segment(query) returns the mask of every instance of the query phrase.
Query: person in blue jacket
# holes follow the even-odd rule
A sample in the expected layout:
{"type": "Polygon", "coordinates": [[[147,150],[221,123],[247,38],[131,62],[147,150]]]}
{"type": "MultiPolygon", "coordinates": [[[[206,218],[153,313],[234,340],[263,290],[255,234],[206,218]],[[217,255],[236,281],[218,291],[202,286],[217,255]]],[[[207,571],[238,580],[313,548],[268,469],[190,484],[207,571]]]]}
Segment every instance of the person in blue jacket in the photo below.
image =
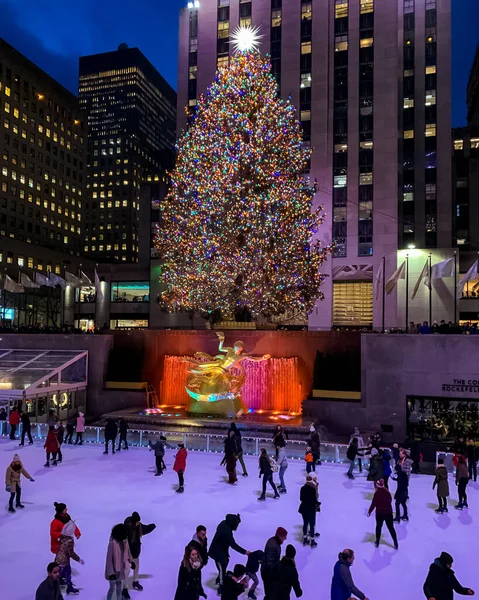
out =
{"type": "Polygon", "coordinates": [[[386,449],[382,451],[383,469],[383,477],[386,489],[387,487],[388,489],[388,481],[390,476],[392,472],[390,464],[391,459],[391,455],[389,451],[389,450],[386,449]]]}
{"type": "Polygon", "coordinates": [[[335,564],[331,588],[331,600],[348,600],[355,596],[361,600],[369,600],[354,584],[350,571],[350,569],[354,562],[355,556],[353,550],[349,549],[345,549],[344,551],[339,553],[337,563],[335,564]]]}

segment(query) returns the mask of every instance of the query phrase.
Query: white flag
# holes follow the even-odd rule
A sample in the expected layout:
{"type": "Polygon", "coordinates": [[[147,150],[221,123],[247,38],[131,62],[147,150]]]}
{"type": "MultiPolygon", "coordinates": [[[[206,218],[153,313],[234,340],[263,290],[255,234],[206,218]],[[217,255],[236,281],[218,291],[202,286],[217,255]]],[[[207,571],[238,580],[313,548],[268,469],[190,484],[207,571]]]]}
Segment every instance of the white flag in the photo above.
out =
{"type": "Polygon", "coordinates": [[[454,272],[455,262],[454,258],[451,258],[436,264],[432,266],[431,279],[442,279],[446,277],[454,277],[454,272]]]}
{"type": "Polygon", "coordinates": [[[386,285],[386,293],[389,295],[394,289],[399,279],[405,279],[405,270],[406,262],[404,261],[396,270],[387,282],[386,285]]]}
{"type": "Polygon", "coordinates": [[[20,284],[13,281],[9,276],[5,274],[4,279],[4,284],[3,289],[12,293],[24,293],[24,287],[20,284]]]}
{"type": "Polygon", "coordinates": [[[458,284],[457,287],[457,298],[461,298],[464,287],[466,282],[477,279],[478,275],[478,260],[476,260],[458,284]]]}
{"type": "Polygon", "coordinates": [[[415,297],[419,288],[421,282],[424,278],[424,283],[430,290],[431,288],[431,283],[429,275],[429,261],[427,260],[423,268],[415,285],[411,299],[413,300],[415,297]]]}
{"type": "Polygon", "coordinates": [[[83,271],[80,271],[80,280],[82,285],[85,286],[92,286],[92,282],[86,275],[83,271]]]}
{"type": "Polygon", "coordinates": [[[384,271],[384,258],[381,262],[381,263],[377,272],[374,284],[374,295],[376,300],[377,300],[379,292],[380,286],[380,282],[381,280],[384,276],[383,269],[384,271]]]}
{"type": "Polygon", "coordinates": [[[35,272],[35,282],[41,286],[54,287],[55,287],[48,277],[45,276],[38,272],[35,272]]]}
{"type": "Polygon", "coordinates": [[[103,302],[104,297],[101,288],[101,283],[97,272],[95,268],[95,282],[96,298],[100,303],[103,302]]]}
{"type": "Polygon", "coordinates": [[[66,281],[61,277],[53,273],[50,273],[49,278],[49,280],[53,286],[54,287],[58,285],[60,285],[63,290],[66,286],[66,281]]]}
{"type": "Polygon", "coordinates": [[[20,284],[27,288],[32,288],[37,289],[41,287],[40,284],[36,283],[29,278],[26,274],[22,273],[20,275],[20,284]]]}
{"type": "Polygon", "coordinates": [[[66,271],[65,272],[65,279],[67,284],[73,287],[81,287],[82,285],[82,280],[77,277],[71,273],[66,271]]]}

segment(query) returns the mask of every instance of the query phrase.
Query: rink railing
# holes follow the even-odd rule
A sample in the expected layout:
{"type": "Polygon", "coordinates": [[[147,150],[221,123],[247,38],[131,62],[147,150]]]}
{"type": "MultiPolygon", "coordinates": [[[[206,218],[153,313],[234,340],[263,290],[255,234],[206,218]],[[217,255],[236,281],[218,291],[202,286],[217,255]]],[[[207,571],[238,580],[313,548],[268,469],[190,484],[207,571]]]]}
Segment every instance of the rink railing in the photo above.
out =
{"type": "MultiPolygon", "coordinates": [[[[184,433],[180,432],[133,429],[129,429],[127,438],[129,446],[148,447],[150,439],[154,444],[162,436],[166,437],[168,444],[174,447],[180,442],[184,443],[187,449],[198,451],[224,453],[225,434],[184,433]]],[[[344,444],[323,443],[321,447],[321,461],[332,463],[341,463],[346,462],[346,453],[348,446],[344,444]]],[[[258,456],[262,447],[266,448],[270,454],[274,447],[271,438],[267,438],[243,436],[242,441],[243,454],[247,455],[258,456]]],[[[104,444],[104,427],[86,426],[83,435],[83,442],[91,444],[104,444]]],[[[306,441],[292,440],[287,440],[286,449],[287,458],[304,460],[306,441]]],[[[32,423],[31,427],[32,437],[37,440],[45,440],[49,426],[45,423],[32,423]]],[[[9,436],[9,424],[5,421],[0,421],[0,436],[9,436]]],[[[21,436],[22,429],[20,424],[15,435],[17,439],[21,436]]],[[[75,431],[73,438],[75,441],[76,435],[75,431]]],[[[119,439],[117,435],[117,443],[119,439]]]]}

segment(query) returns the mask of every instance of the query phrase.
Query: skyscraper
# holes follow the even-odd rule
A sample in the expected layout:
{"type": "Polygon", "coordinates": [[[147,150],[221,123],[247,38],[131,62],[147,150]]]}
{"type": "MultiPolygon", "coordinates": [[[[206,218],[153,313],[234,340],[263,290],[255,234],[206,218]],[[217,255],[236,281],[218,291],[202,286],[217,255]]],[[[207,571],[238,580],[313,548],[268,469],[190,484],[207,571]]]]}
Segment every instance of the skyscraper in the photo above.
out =
{"type": "Polygon", "coordinates": [[[138,262],[139,248],[139,230],[140,188],[146,173],[161,170],[164,150],[172,150],[175,142],[176,93],[145,57],[138,48],[129,48],[123,43],[116,51],[80,58],[79,97],[81,107],[87,112],[89,128],[88,143],[88,177],[84,213],[84,251],[87,256],[106,262],[138,262]]]}
{"type": "MultiPolygon", "coordinates": [[[[399,250],[412,246],[430,249],[451,247],[451,155],[450,90],[451,14],[450,0],[214,0],[202,0],[200,6],[182,9],[180,16],[178,99],[178,132],[185,127],[184,105],[194,110],[197,100],[213,79],[217,68],[227,64],[231,53],[230,34],[240,24],[258,26],[262,37],[261,51],[268,54],[283,97],[290,97],[303,127],[305,145],[313,148],[309,177],[318,181],[318,202],[324,206],[328,218],[319,235],[326,245],[334,241],[333,257],[321,267],[329,276],[323,288],[327,299],[309,316],[309,328],[316,329],[345,325],[368,327],[380,325],[382,309],[373,294],[373,281],[385,255],[387,275],[396,269],[399,250]]],[[[397,320],[398,304],[389,300],[387,321],[392,325],[397,320]]]]}

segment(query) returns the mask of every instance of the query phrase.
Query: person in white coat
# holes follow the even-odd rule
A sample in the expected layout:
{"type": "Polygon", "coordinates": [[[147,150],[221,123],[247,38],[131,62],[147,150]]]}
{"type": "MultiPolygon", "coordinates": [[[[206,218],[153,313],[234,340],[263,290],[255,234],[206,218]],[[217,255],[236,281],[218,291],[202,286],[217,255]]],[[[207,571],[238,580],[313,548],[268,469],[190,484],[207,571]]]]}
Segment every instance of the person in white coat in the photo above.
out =
{"type": "Polygon", "coordinates": [[[278,489],[279,492],[284,494],[288,492],[284,481],[284,475],[288,467],[288,462],[285,449],[284,447],[280,447],[278,451],[278,456],[277,463],[279,467],[279,474],[278,472],[280,483],[278,489]]]}

